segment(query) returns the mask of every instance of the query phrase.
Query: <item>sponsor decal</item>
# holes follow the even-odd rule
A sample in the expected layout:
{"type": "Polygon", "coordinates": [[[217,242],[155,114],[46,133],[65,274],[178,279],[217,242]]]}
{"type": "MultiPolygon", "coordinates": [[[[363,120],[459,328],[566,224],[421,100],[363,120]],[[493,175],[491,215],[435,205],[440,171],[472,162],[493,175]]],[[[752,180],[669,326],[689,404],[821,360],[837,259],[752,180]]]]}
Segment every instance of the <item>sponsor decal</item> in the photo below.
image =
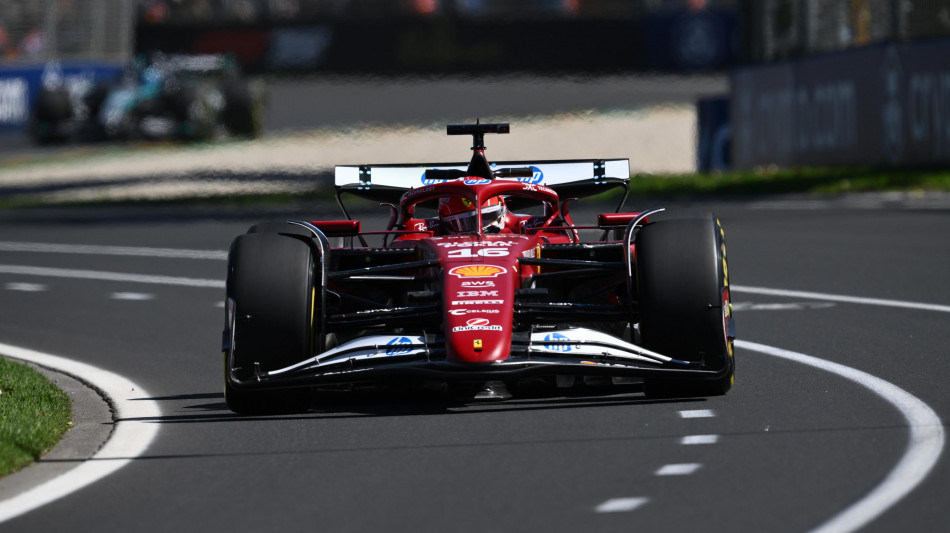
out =
{"type": "Polygon", "coordinates": [[[489,319],[480,317],[478,318],[472,318],[467,321],[465,326],[457,326],[452,329],[453,332],[474,331],[501,331],[502,327],[499,325],[491,325],[489,319]]]}
{"type": "Polygon", "coordinates": [[[481,280],[479,281],[462,281],[461,284],[462,287],[495,287],[495,282],[490,280],[481,280]]]}
{"type": "MultiPolygon", "coordinates": [[[[572,345],[556,344],[544,344],[544,348],[551,351],[570,352],[572,349],[572,345]]],[[[568,341],[572,339],[560,333],[552,333],[545,336],[544,340],[549,342],[568,341]]]]}
{"type": "Polygon", "coordinates": [[[433,187],[421,187],[423,188],[413,189],[405,193],[404,197],[408,199],[418,195],[430,192],[436,189],[433,187]]]}
{"type": "MultiPolygon", "coordinates": [[[[420,180],[424,185],[433,185],[445,182],[445,180],[437,179],[427,179],[425,170],[424,169],[421,175],[420,180]]],[[[441,170],[439,169],[428,169],[431,170],[441,170]]]]}
{"type": "Polygon", "coordinates": [[[500,305],[504,304],[504,300],[455,300],[457,301],[452,301],[450,305],[455,306],[484,305],[500,305]]]}
{"type": "Polygon", "coordinates": [[[451,248],[483,247],[508,247],[516,245],[518,241],[479,241],[475,242],[471,241],[451,241],[447,242],[439,242],[437,246],[451,248]]]}
{"type": "Polygon", "coordinates": [[[473,348],[477,350],[482,349],[483,347],[483,343],[482,339],[474,339],[473,342],[473,348]]]}
{"type": "Polygon", "coordinates": [[[530,184],[537,184],[542,182],[544,178],[543,173],[539,167],[535,166],[531,166],[533,173],[532,177],[526,177],[518,178],[518,182],[519,181],[530,184]]]}
{"type": "Polygon", "coordinates": [[[497,309],[471,309],[462,308],[458,309],[453,309],[448,311],[449,314],[456,316],[462,316],[468,314],[473,314],[477,313],[482,314],[499,314],[501,310],[497,309]]]}
{"type": "Polygon", "coordinates": [[[385,344],[390,347],[387,348],[385,354],[388,356],[402,355],[410,353],[411,349],[410,346],[412,342],[408,337],[396,337],[385,344]]]}
{"type": "Polygon", "coordinates": [[[473,265],[465,265],[452,268],[448,273],[461,278],[492,278],[507,272],[507,268],[493,265],[481,265],[475,264],[473,265]]]}
{"type": "Polygon", "coordinates": [[[26,121],[28,117],[29,106],[28,99],[28,83],[23,78],[12,78],[0,80],[0,123],[16,124],[26,121]]]}
{"type": "Polygon", "coordinates": [[[463,183],[467,185],[478,185],[487,184],[491,182],[490,180],[483,178],[471,178],[463,180],[463,183]]]}
{"type": "Polygon", "coordinates": [[[465,291],[457,291],[457,297],[499,297],[499,291],[493,290],[492,291],[486,290],[469,290],[465,291]]]}
{"type": "Polygon", "coordinates": [[[493,257],[505,257],[510,255],[509,249],[505,248],[480,248],[476,249],[468,248],[462,248],[460,249],[448,250],[447,256],[453,258],[493,257]]]}

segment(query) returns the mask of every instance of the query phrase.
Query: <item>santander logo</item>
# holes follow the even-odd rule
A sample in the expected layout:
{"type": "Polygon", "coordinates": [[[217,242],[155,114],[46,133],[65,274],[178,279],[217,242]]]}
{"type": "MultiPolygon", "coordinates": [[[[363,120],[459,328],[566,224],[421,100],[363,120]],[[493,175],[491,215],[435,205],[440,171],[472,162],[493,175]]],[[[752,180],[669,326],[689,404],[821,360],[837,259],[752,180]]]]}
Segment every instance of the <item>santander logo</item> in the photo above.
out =
{"type": "Polygon", "coordinates": [[[492,325],[489,319],[482,317],[477,317],[468,319],[465,326],[457,326],[452,328],[452,332],[481,331],[502,331],[502,326],[498,325],[492,325]]]}

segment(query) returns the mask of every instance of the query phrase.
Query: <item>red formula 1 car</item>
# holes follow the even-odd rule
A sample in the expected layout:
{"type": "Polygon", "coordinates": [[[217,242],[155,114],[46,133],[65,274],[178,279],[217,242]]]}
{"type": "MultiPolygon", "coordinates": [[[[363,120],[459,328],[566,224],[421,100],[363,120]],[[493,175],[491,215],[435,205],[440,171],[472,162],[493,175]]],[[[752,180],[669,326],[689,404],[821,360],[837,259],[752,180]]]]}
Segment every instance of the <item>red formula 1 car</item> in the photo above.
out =
{"type": "Polygon", "coordinates": [[[348,194],[388,204],[391,215],[385,230],[367,231],[343,209],[345,220],[265,222],[234,239],[229,255],[224,341],[226,402],[233,411],[246,414],[308,410],[313,388],[416,387],[444,389],[466,398],[502,398],[538,387],[560,388],[639,381],[648,396],[678,397],[720,395],[734,384],[733,327],[723,230],[714,215],[671,216],[660,209],[642,212],[599,214],[596,225],[582,226],[571,221],[569,201],[619,187],[628,189],[629,161],[605,160],[489,163],[485,155],[484,134],[510,132],[507,124],[449,125],[448,135],[473,135],[473,156],[468,164],[338,166],[336,172],[337,200],[348,194]]]}

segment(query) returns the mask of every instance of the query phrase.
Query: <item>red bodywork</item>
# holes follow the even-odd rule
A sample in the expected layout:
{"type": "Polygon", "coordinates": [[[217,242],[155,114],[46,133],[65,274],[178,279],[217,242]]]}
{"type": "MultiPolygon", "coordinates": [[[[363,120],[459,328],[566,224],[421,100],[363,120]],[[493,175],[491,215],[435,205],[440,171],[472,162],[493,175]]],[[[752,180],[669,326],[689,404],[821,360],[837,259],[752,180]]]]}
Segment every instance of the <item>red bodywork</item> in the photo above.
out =
{"type": "Polygon", "coordinates": [[[419,246],[427,257],[437,257],[442,267],[443,324],[446,341],[447,360],[454,362],[483,363],[505,360],[510,352],[514,296],[522,281],[536,272],[536,267],[519,266],[518,257],[537,257],[541,244],[571,242],[571,230],[551,231],[549,227],[555,221],[561,221],[566,227],[572,224],[568,216],[562,214],[557,193],[546,186],[507,180],[493,180],[471,177],[465,179],[425,186],[405,192],[400,202],[400,215],[396,226],[417,231],[397,237],[394,246],[404,243],[419,246]],[[542,216],[508,214],[504,230],[494,234],[441,235],[437,220],[414,218],[416,204],[455,195],[463,197],[477,205],[494,196],[519,197],[540,202],[545,208],[542,216]]]}

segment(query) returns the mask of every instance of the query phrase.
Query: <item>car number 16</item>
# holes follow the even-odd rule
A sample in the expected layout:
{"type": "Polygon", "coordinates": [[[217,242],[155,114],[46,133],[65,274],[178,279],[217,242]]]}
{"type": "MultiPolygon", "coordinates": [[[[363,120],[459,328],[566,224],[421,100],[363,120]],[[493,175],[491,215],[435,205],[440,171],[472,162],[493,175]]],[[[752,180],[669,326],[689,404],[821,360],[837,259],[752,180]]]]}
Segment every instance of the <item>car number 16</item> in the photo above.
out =
{"type": "Polygon", "coordinates": [[[446,256],[453,258],[470,258],[478,256],[485,257],[502,257],[510,255],[508,249],[502,248],[480,248],[478,249],[466,248],[449,250],[446,256]]]}

